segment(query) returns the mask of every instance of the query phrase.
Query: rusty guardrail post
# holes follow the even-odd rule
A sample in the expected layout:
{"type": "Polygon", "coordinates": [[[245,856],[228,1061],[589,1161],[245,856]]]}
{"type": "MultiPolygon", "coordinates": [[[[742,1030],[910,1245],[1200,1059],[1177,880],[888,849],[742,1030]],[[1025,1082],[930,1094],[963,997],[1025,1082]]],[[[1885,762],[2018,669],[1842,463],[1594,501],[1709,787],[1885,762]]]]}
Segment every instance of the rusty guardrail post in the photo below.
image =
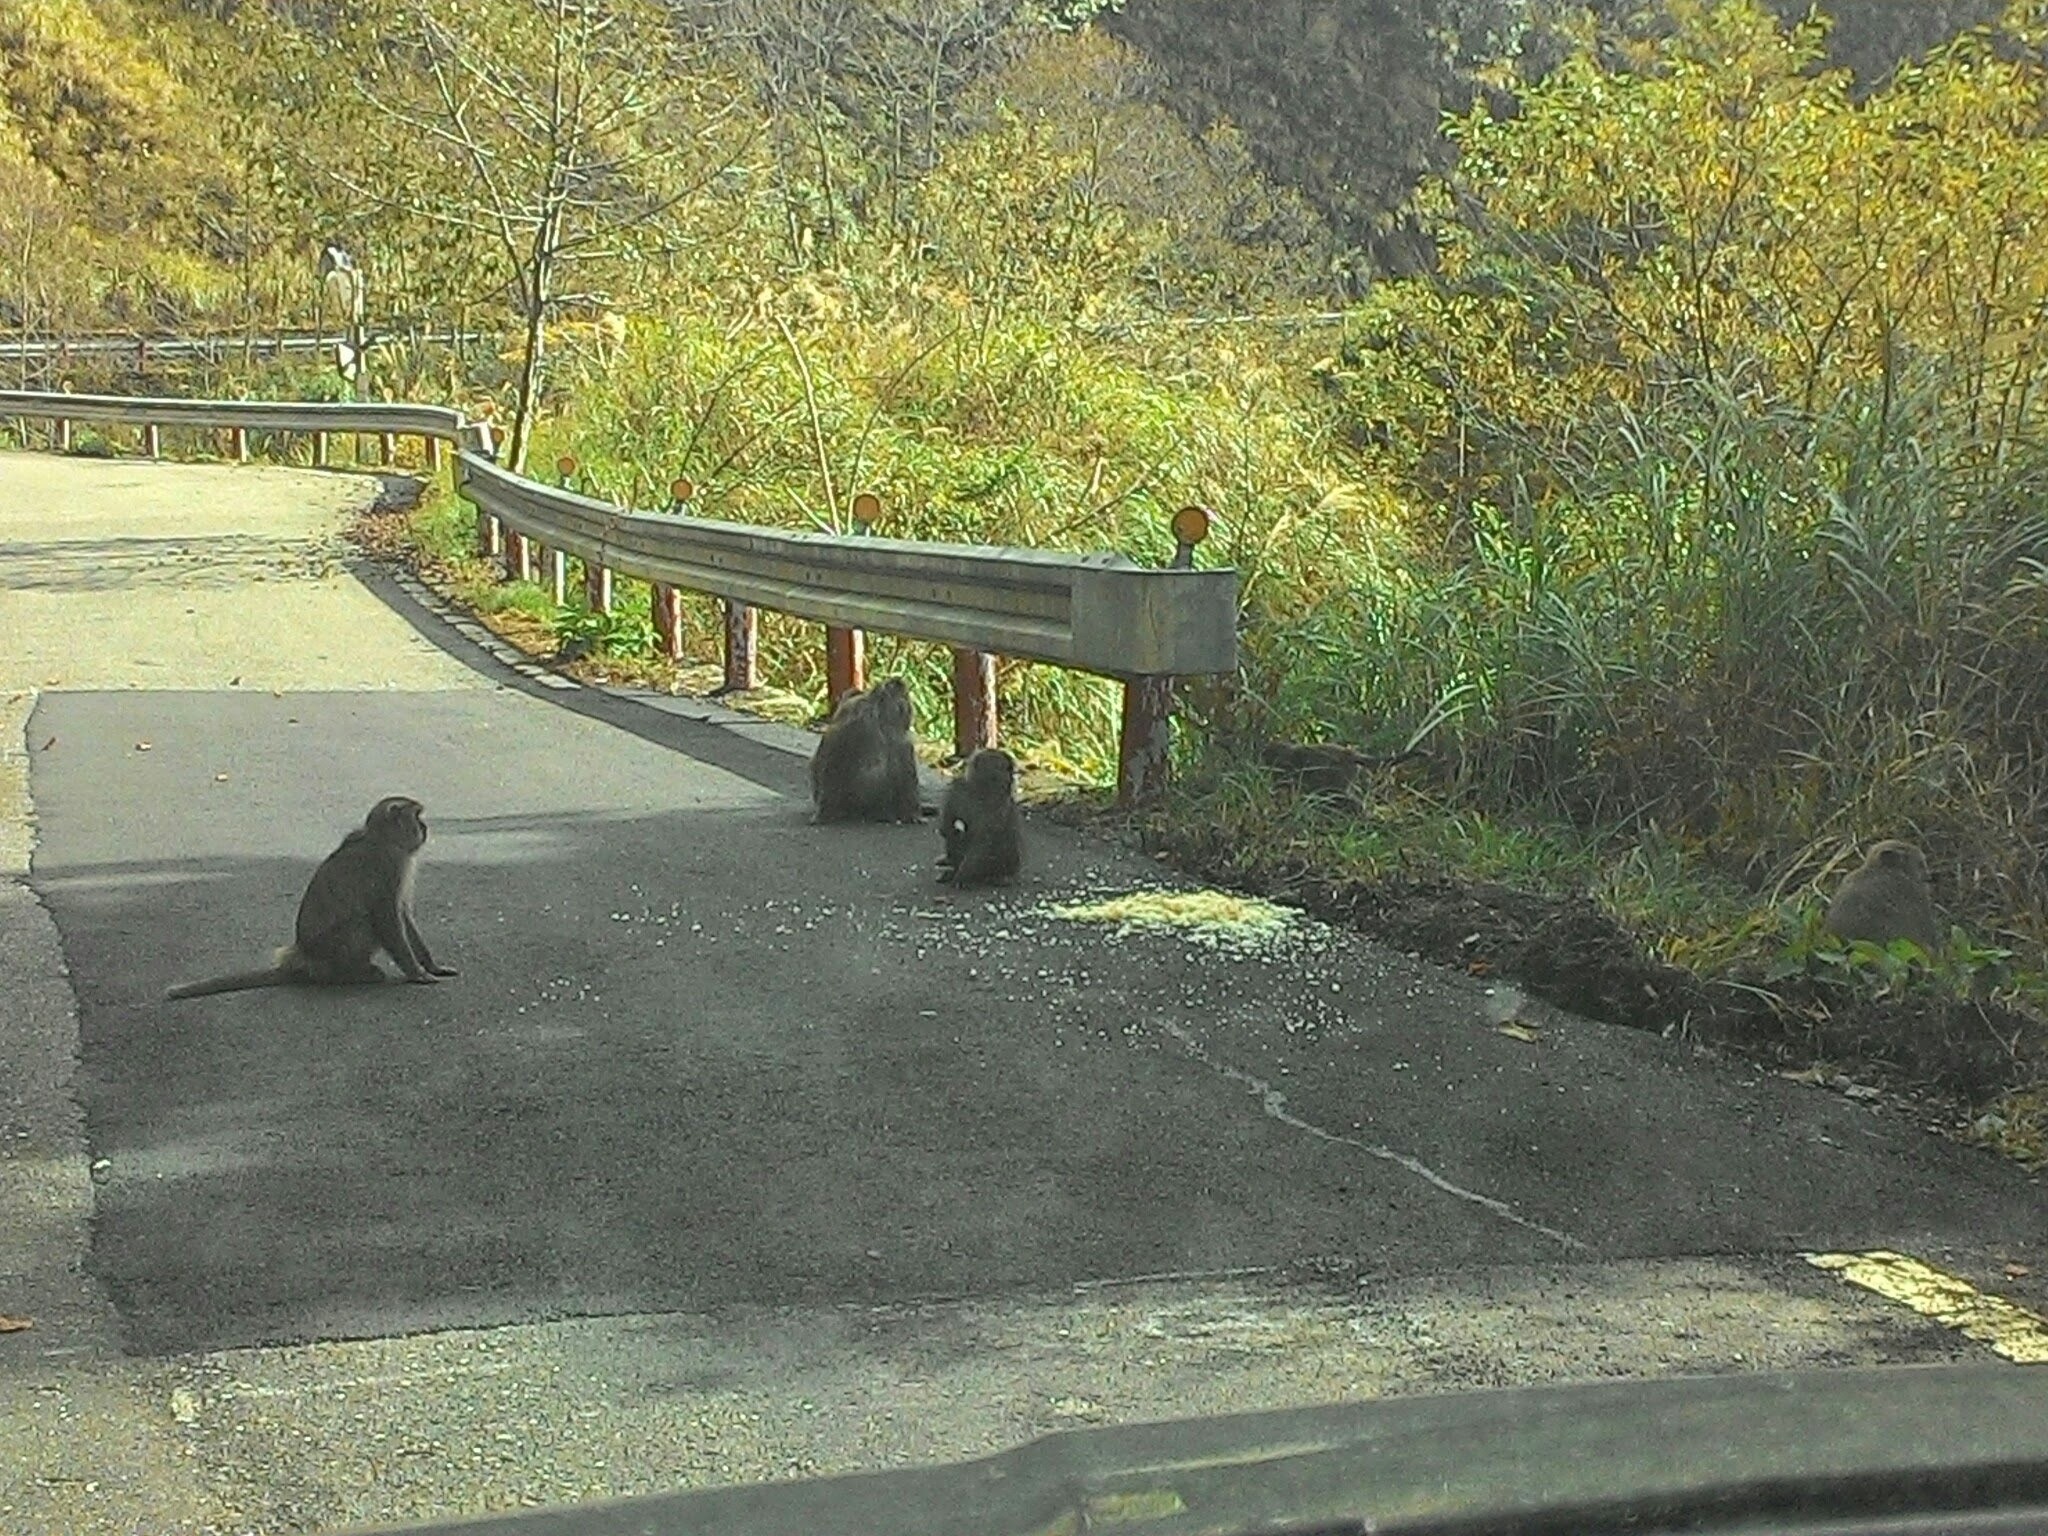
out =
{"type": "Polygon", "coordinates": [[[246,463],[248,459],[248,433],[246,428],[237,427],[232,429],[232,450],[236,463],[246,463]]]}
{"type": "MultiPolygon", "coordinates": [[[[735,599],[721,598],[723,682],[711,692],[714,697],[758,688],[758,613],[752,606],[735,599]]],[[[656,587],[658,604],[673,605],[673,618],[658,618],[665,645],[672,625],[676,637],[671,654],[680,658],[680,594],[671,588],[656,587]]],[[[672,513],[688,516],[688,505],[696,487],[685,477],[671,483],[672,513]]]]}
{"type": "Polygon", "coordinates": [[[161,455],[160,429],[157,423],[152,422],[145,425],[144,434],[147,456],[153,460],[159,459],[161,455]]]}
{"type": "MultiPolygon", "coordinates": [[[[857,629],[828,626],[826,634],[827,648],[827,714],[832,713],[846,693],[865,689],[865,656],[864,633],[857,629]]],[[[880,499],[871,492],[860,492],[853,499],[850,508],[856,536],[868,536],[881,511],[880,499]]]]}
{"type": "MultiPolygon", "coordinates": [[[[661,583],[653,583],[652,588],[652,615],[661,652],[671,661],[680,661],[683,656],[682,605],[680,589],[661,583]]],[[[678,477],[670,485],[671,502],[669,511],[675,515],[686,515],[687,505],[694,493],[694,485],[688,478],[678,477]]]]}
{"type": "Polygon", "coordinates": [[[954,718],[954,753],[963,760],[978,749],[995,747],[998,743],[996,681],[996,659],[991,653],[955,647],[951,650],[954,718]]]}
{"type": "MultiPolygon", "coordinates": [[[[1173,677],[1144,675],[1125,677],[1120,735],[1117,804],[1120,809],[1133,809],[1156,803],[1169,781],[1174,694],[1173,677]]],[[[1195,547],[1207,537],[1215,518],[1206,507],[1191,505],[1178,510],[1171,523],[1177,547],[1170,568],[1192,569],[1195,547]]]]}

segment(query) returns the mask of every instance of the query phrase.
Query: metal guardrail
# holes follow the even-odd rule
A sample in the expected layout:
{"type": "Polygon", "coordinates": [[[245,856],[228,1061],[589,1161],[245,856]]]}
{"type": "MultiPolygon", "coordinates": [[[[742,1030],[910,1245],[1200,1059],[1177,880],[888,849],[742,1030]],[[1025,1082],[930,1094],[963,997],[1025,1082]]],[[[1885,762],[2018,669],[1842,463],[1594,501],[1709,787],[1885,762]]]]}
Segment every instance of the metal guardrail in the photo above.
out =
{"type": "Polygon", "coordinates": [[[970,650],[1051,663],[1110,676],[1210,674],[1235,668],[1236,572],[1144,568],[1119,554],[1073,554],[1027,549],[799,533],[688,516],[637,513],[518,477],[471,452],[458,460],[457,490],[515,532],[625,575],[850,629],[902,634],[970,650]]]}
{"type": "Polygon", "coordinates": [[[636,512],[514,474],[492,462],[492,427],[447,407],[400,403],[217,401],[0,390],[0,416],[54,420],[63,447],[72,422],[141,425],[155,457],[161,427],[233,431],[237,458],[246,457],[248,431],[313,434],[319,462],[329,433],[380,435],[389,461],[393,437],[419,435],[435,450],[443,440],[458,446],[455,488],[478,508],[479,544],[486,556],[503,556],[508,576],[536,578],[543,558],[557,602],[566,599],[566,558],[581,560],[592,606],[609,609],[615,575],[652,583],[656,625],[670,654],[680,656],[680,590],[716,595],[726,607],[726,682],[730,689],[754,685],[754,610],[765,608],[826,624],[832,699],[861,684],[860,634],[870,629],[945,644],[954,650],[955,748],[962,754],[994,741],[994,657],[1007,655],[1120,678],[1125,684],[1120,795],[1127,803],[1150,798],[1164,782],[1173,677],[1231,672],[1236,667],[1236,572],[1191,569],[1193,546],[1206,532],[1207,516],[1196,509],[1190,533],[1175,519],[1183,555],[1172,568],[1144,568],[1117,553],[1084,554],[792,532],[675,513],[636,512]]]}
{"type": "Polygon", "coordinates": [[[0,390],[0,415],[103,424],[264,431],[419,435],[458,443],[469,424],[460,412],[448,407],[400,403],[222,401],[107,396],[49,392],[0,390]]]}
{"type": "MultiPolygon", "coordinates": [[[[315,353],[348,339],[337,330],[250,335],[231,333],[184,337],[102,334],[52,338],[0,338],[0,360],[106,357],[135,357],[141,360],[201,358],[216,360],[245,350],[256,355],[278,356],[290,353],[315,353]]],[[[366,339],[372,344],[385,344],[400,339],[431,345],[453,345],[484,339],[483,333],[451,331],[412,334],[394,331],[377,333],[366,339]]]]}

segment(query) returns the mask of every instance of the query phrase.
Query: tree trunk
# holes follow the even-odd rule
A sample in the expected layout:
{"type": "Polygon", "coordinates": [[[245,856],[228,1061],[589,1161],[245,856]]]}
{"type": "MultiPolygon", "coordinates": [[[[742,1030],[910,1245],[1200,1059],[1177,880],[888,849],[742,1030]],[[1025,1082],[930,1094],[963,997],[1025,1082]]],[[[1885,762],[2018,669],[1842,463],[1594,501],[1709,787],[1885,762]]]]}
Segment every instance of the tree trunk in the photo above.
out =
{"type": "Polygon", "coordinates": [[[514,419],[507,451],[506,468],[523,475],[537,404],[545,341],[544,324],[546,306],[544,270],[537,268],[528,291],[527,313],[514,419]]]}

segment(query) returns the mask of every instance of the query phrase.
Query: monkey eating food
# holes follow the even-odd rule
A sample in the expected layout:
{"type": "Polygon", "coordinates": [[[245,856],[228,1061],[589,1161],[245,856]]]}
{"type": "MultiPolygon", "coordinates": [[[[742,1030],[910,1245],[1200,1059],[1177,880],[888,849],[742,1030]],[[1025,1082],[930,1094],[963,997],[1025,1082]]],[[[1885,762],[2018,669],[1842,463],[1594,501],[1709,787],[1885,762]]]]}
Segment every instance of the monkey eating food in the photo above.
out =
{"type": "Polygon", "coordinates": [[[435,962],[419,932],[413,913],[413,885],[417,857],[428,836],[421,803],[408,797],[392,796],[377,801],[361,827],[350,832],[314,872],[297,911],[294,942],[278,951],[271,967],[174,986],[165,996],[178,999],[290,984],[341,985],[383,981],[385,974],[373,960],[381,948],[412,982],[427,983],[458,973],[435,962]]]}
{"type": "Polygon", "coordinates": [[[1826,928],[1845,941],[1863,940],[1882,946],[1897,938],[1909,938],[1932,956],[1942,947],[1928,883],[1928,867],[1923,853],[1912,843],[1890,839],[1873,845],[1862,865],[1845,879],[1829,906],[1824,920],[1826,928]]]}
{"type": "Polygon", "coordinates": [[[889,678],[869,690],[850,692],[842,698],[814,753],[810,767],[815,822],[870,820],[916,823],[920,817],[917,763],[911,734],[912,712],[907,686],[901,678],[889,678]]]}
{"type": "Polygon", "coordinates": [[[961,887],[985,883],[1003,883],[1016,878],[1022,863],[1021,819],[1015,799],[1015,763],[1008,753],[988,747],[974,752],[948,786],[941,805],[940,830],[944,844],[940,880],[961,887]]]}

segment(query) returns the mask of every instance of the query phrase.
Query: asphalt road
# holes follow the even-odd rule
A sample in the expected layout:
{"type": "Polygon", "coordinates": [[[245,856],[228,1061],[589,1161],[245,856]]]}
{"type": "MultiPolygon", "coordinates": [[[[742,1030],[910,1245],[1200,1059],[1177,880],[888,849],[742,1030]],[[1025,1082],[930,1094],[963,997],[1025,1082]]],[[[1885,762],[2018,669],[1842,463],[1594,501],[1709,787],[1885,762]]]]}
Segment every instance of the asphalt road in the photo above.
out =
{"type": "Polygon", "coordinates": [[[1067,1425],[1597,1375],[1971,1357],[1986,1348],[1801,1263],[1803,1250],[1900,1248],[2030,1301],[2016,1270],[2048,1273],[2041,1180],[1927,1133],[1906,1110],[1804,1087],[1652,1037],[1534,1010],[1535,1040],[1503,1036],[1486,986],[1307,921],[1235,949],[1069,921],[1051,909],[1165,883],[1158,865],[1033,817],[1028,878],[1016,890],[959,894],[932,882],[932,828],[810,828],[791,732],[690,703],[555,688],[507,666],[373,572],[353,573],[333,533],[366,490],[354,477],[0,456],[0,1313],[35,1320],[0,1348],[0,1527],[33,1533],[277,1531],[977,1454],[1067,1425]],[[163,1002],[167,983],[256,963],[285,938],[306,875],[377,796],[398,791],[428,805],[419,915],[450,982],[163,1002]]]}
{"type": "Polygon", "coordinates": [[[1482,986],[1314,924],[1247,954],[1065,921],[1047,908],[1158,884],[1155,865],[1040,821],[1031,824],[1031,878],[1015,891],[960,895],[933,884],[930,828],[811,828],[801,758],[629,701],[579,694],[582,711],[506,672],[419,610],[404,615],[499,687],[427,692],[104,691],[45,694],[28,725],[40,836],[32,879],[57,920],[79,996],[87,1134],[110,1168],[98,1196],[93,1258],[136,1351],[162,1352],[609,1313],[996,1294],[1112,1277],[1270,1267],[1410,1274],[1517,1261],[1963,1243],[2040,1228],[2042,1190],[2014,1168],[1853,1104],[1701,1059],[1645,1035],[1556,1018],[1532,1044],[1496,1032],[1482,986]],[[460,978],[432,988],[268,992],[165,1004],[167,983],[258,961],[283,939],[308,870],[375,798],[394,792],[424,800],[433,831],[421,885],[422,927],[460,978]]]}

